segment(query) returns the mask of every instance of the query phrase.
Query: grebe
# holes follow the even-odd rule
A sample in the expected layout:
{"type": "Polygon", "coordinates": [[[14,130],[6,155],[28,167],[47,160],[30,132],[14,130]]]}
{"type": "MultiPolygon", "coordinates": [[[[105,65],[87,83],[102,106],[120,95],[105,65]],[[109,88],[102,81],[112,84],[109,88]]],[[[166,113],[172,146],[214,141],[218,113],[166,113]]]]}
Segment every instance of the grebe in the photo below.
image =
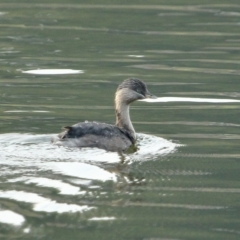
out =
{"type": "Polygon", "coordinates": [[[136,140],[136,134],[129,116],[129,105],[133,102],[137,100],[148,98],[157,98],[149,92],[145,83],[138,79],[134,78],[130,78],[123,81],[118,87],[116,91],[115,98],[115,102],[116,124],[112,125],[104,123],[92,122],[84,122],[78,123],[72,126],[64,127],[65,131],[59,134],[56,139],[52,140],[55,144],[64,146],[69,147],[95,147],[109,151],[116,151],[120,152],[125,151],[135,144],[136,140]]]}

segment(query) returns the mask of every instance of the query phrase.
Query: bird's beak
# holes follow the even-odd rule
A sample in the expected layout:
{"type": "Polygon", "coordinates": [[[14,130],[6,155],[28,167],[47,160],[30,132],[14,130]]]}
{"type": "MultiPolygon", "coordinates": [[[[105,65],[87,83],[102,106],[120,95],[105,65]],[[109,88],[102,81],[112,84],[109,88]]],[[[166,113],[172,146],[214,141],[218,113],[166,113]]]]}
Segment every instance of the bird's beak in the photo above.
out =
{"type": "Polygon", "coordinates": [[[148,91],[147,92],[145,95],[146,98],[157,99],[158,97],[152,94],[148,91]]]}

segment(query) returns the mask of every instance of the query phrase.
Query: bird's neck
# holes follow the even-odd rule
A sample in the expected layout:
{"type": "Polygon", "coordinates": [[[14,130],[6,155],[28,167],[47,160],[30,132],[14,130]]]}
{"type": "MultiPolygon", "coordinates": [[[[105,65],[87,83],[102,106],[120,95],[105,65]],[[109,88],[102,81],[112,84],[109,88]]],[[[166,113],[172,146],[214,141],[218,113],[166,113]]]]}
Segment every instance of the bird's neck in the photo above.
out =
{"type": "Polygon", "coordinates": [[[130,133],[134,140],[136,140],[136,134],[131,121],[129,113],[129,105],[124,99],[126,100],[126,97],[124,97],[124,94],[128,94],[123,91],[121,91],[116,93],[115,98],[115,103],[116,121],[116,126],[117,126],[126,130],[126,131],[130,133]]]}

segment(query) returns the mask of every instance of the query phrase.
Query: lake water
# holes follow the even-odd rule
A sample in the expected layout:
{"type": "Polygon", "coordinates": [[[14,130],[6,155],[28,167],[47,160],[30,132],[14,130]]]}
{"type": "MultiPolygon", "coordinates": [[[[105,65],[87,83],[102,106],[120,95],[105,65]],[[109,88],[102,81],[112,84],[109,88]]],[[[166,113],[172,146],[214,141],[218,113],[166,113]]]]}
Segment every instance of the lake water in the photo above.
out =
{"type": "Polygon", "coordinates": [[[41,1],[10,0],[0,4],[0,165],[0,239],[140,239],[144,240],[221,239],[240,239],[240,117],[240,6],[238,1],[190,1],[184,0],[160,1],[94,1],[41,1]],[[51,145],[51,138],[61,131],[61,127],[87,120],[115,124],[113,101],[114,93],[119,83],[128,77],[136,77],[146,81],[149,91],[160,98],[154,101],[138,101],[131,106],[131,118],[138,135],[138,151],[122,155],[97,149],[70,149],[51,145]]]}

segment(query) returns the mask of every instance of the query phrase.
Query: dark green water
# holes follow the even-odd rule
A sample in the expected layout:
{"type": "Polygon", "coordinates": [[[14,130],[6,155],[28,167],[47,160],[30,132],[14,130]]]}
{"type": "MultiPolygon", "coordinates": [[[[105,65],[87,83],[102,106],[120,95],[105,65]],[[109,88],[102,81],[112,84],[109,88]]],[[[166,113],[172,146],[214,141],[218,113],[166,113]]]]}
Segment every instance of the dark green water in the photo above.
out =
{"type": "Polygon", "coordinates": [[[204,98],[240,100],[240,1],[190,1],[185,0],[179,1],[102,1],[38,1],[15,1],[0,3],[0,181],[0,239],[127,239],[157,240],[170,239],[240,239],[240,120],[239,115],[240,103],[208,103],[204,98]],[[136,77],[144,80],[152,93],[160,97],[175,97],[200,98],[204,102],[136,102],[131,108],[131,116],[135,129],[140,135],[139,143],[142,151],[134,155],[126,155],[123,164],[117,154],[93,150],[75,151],[54,147],[49,142],[52,134],[60,132],[61,127],[85,120],[111,123],[115,120],[113,102],[115,89],[122,80],[130,77],[136,77]],[[38,69],[69,69],[85,71],[79,74],[51,75],[26,74],[22,71],[38,69]]]}

